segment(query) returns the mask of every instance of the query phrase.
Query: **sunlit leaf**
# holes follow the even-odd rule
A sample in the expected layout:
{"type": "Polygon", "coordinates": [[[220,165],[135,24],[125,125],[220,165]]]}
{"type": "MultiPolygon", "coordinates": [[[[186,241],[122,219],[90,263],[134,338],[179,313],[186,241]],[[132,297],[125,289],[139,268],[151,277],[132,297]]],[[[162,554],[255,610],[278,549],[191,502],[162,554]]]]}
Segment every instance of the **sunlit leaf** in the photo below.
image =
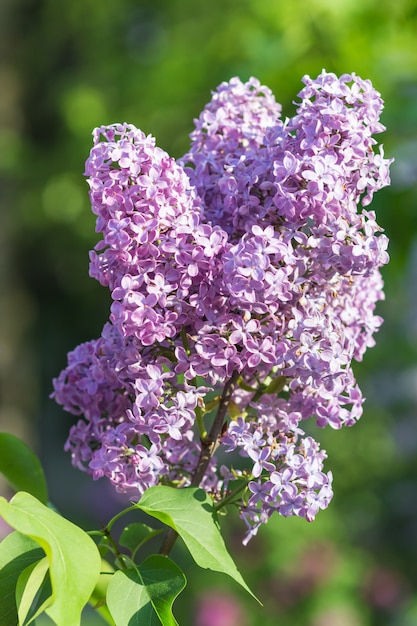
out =
{"type": "Polygon", "coordinates": [[[79,626],[81,611],[91,596],[99,575],[101,561],[98,549],[90,537],[81,529],[44,505],[28,493],[18,492],[9,503],[5,498],[0,498],[0,513],[9,525],[37,542],[44,551],[48,559],[52,589],[52,601],[45,611],[58,626],[79,626]]]}
{"type": "Polygon", "coordinates": [[[238,570],[224,543],[215,515],[213,503],[204,490],[197,488],[186,488],[178,489],[165,486],[155,486],[146,491],[137,505],[141,510],[158,519],[173,529],[181,536],[195,561],[201,567],[224,573],[230,576],[255,597],[245,582],[238,570]]]}

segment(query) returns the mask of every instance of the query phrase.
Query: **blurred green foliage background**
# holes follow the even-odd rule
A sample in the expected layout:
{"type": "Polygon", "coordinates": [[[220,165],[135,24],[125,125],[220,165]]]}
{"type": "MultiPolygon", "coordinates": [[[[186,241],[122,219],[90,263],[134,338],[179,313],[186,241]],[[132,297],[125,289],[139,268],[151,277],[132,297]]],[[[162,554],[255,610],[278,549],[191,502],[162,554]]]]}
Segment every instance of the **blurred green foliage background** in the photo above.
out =
{"type": "Polygon", "coordinates": [[[386,300],[378,309],[386,321],[374,347],[354,370],[367,398],[363,419],[353,428],[338,432],[323,431],[318,434],[329,455],[327,466],[334,474],[335,498],[312,525],[302,520],[275,518],[245,550],[240,547],[242,528],[231,516],[224,523],[229,545],[244,575],[264,604],[262,609],[215,575],[196,571],[178,547],[175,555],[188,571],[189,589],[175,606],[181,626],[415,626],[417,619],[417,0],[119,0],[0,0],[0,428],[21,436],[41,454],[51,486],[51,498],[65,515],[86,525],[104,523],[121,504],[106,488],[74,470],[62,448],[72,419],[50,401],[51,379],[66,365],[66,352],[79,343],[97,336],[108,314],[109,294],[88,276],[88,251],[97,242],[82,168],[91,145],[91,130],[98,125],[125,120],[156,136],[159,145],[177,158],[186,151],[193,121],[219,83],[237,74],[244,80],[253,75],[273,90],[286,115],[292,115],[303,74],[317,75],[324,68],[339,74],[352,71],[372,81],[387,103],[382,121],[388,129],[383,138],[387,156],[397,159],[392,168],[392,186],[376,194],[372,207],[390,239],[391,264],[384,270],[386,300]]]}

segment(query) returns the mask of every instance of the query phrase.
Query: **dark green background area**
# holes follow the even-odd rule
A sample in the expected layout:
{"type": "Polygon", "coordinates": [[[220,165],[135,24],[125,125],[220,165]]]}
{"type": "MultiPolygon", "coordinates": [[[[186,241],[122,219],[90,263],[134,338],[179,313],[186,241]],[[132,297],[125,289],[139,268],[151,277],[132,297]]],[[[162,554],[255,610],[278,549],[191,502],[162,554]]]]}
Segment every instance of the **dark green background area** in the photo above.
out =
{"type": "Polygon", "coordinates": [[[339,74],[353,71],[371,80],[386,102],[383,120],[388,132],[378,138],[385,146],[386,155],[396,159],[392,169],[392,186],[376,194],[372,207],[390,239],[391,264],[383,270],[387,297],[377,311],[386,319],[375,346],[354,370],[367,399],[363,418],[353,429],[317,433],[329,455],[326,467],[334,472],[335,499],[312,525],[302,520],[275,518],[245,550],[240,547],[242,528],[232,515],[224,520],[225,535],[246,579],[266,606],[262,609],[218,576],[196,571],[178,548],[176,556],[188,571],[189,591],[176,603],[181,626],[414,626],[417,622],[417,1],[413,0],[107,0],[1,0],[0,11],[0,429],[20,435],[41,454],[50,484],[51,498],[64,514],[87,525],[104,523],[121,502],[104,486],[73,470],[63,447],[72,419],[50,400],[51,380],[66,365],[66,352],[82,341],[97,337],[108,314],[109,294],[88,276],[88,252],[97,241],[83,172],[94,126],[127,121],[156,136],[159,145],[177,158],[186,151],[194,120],[218,84],[236,75],[245,80],[252,75],[271,88],[283,106],[283,116],[291,116],[304,73],[315,77],[324,68],[339,74]],[[195,613],[208,588],[211,604],[237,603],[226,622],[199,623],[195,613]]]}

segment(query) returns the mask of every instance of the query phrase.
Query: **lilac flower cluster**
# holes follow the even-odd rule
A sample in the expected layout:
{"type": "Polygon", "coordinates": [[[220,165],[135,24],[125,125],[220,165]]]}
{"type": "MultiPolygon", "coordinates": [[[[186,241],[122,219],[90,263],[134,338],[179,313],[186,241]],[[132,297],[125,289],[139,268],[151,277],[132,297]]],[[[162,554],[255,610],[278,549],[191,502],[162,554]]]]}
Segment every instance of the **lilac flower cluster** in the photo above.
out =
{"type": "Polygon", "coordinates": [[[312,519],[332,499],[331,474],[323,472],[324,451],[301,427],[311,417],[320,426],[352,425],[361,415],[363,398],[352,371],[352,360],[361,360],[382,320],[374,314],[376,302],[384,297],[380,267],[388,262],[387,241],[368,206],[375,191],[389,184],[389,164],[373,136],[385,129],[378,121],[384,104],[370,83],[352,74],[339,77],[324,71],[314,80],[306,76],[295,116],[282,122],[273,93],[253,78],[244,84],[237,78],[221,84],[195,124],[189,152],[178,162],[156,146],[153,138],[124,123],[95,129],[94,144],[86,164],[92,206],[102,238],[90,255],[90,274],[112,292],[111,314],[100,338],[77,347],[69,356],[68,366],[54,382],[54,397],[66,410],[83,417],[71,430],[67,443],[74,464],[97,478],[105,475],[120,490],[137,499],[147,488],[160,482],[181,486],[194,484],[201,468],[204,446],[210,442],[212,449],[199,484],[220,501],[233,500],[234,484],[238,486],[236,500],[251,537],[273,512],[312,519]],[[209,440],[210,423],[227,407],[226,418],[214,442],[209,440]],[[224,407],[225,385],[233,385],[231,398],[224,407]]]}

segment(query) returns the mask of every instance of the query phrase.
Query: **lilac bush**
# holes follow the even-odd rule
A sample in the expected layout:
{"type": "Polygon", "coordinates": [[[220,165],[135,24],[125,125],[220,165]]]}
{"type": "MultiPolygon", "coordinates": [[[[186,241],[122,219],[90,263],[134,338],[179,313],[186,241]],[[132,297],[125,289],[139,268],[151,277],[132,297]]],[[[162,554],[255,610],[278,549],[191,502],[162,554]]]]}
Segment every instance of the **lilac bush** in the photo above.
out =
{"type": "Polygon", "coordinates": [[[103,235],[90,255],[90,274],[112,293],[110,317],[98,339],[80,345],[68,355],[68,366],[54,381],[54,399],[68,411],[82,418],[72,427],[66,445],[75,466],[98,478],[105,477],[135,502],[153,485],[200,486],[213,498],[217,508],[235,503],[247,528],[246,543],[275,511],[284,516],[297,515],[311,521],[332,499],[332,474],[324,471],[325,451],[305,432],[304,421],[313,419],[319,427],[351,426],[361,417],[363,398],[352,371],[352,360],[361,360],[383,320],[375,312],[376,303],[384,297],[380,268],[388,261],[387,240],[369,207],[374,192],[389,184],[389,162],[373,136],[385,129],[379,121],[384,102],[369,82],[349,73],[339,77],[324,71],[314,80],[306,75],[295,115],[285,121],[271,91],[253,78],[244,84],[237,77],[220,85],[196,122],[188,153],[178,161],[156,146],[154,138],[126,123],[95,128],[94,144],[86,164],[92,209],[97,217],[96,230],[103,235]]]}

